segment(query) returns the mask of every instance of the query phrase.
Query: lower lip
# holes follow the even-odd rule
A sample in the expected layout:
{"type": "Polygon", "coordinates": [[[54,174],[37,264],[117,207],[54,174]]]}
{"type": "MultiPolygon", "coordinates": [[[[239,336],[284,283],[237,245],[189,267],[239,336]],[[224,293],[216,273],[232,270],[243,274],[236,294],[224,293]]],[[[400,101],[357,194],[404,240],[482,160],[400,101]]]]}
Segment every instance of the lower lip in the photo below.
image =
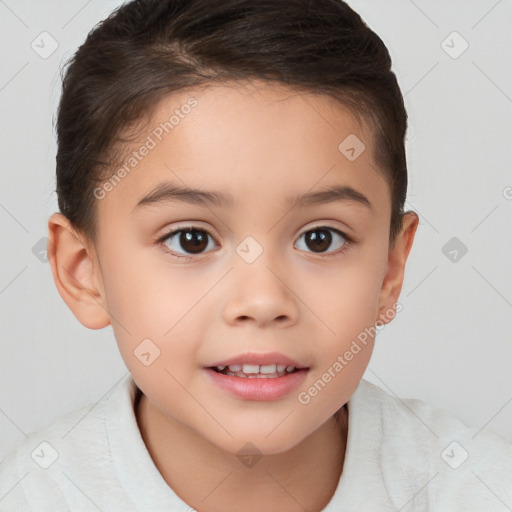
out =
{"type": "Polygon", "coordinates": [[[203,368],[211,380],[222,389],[235,396],[246,400],[265,401],[276,400],[285,396],[294,390],[305,380],[308,369],[303,369],[281,377],[267,378],[249,378],[231,376],[222,374],[215,371],[210,368],[203,368]]]}

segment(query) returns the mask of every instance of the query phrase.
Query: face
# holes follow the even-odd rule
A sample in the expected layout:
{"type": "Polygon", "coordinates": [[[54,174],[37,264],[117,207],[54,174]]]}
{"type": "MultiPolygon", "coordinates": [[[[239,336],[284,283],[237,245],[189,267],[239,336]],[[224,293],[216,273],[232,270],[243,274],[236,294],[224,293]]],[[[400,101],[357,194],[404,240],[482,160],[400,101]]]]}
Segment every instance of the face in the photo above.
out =
{"type": "Polygon", "coordinates": [[[107,313],[123,358],[135,381],[156,411],[168,420],[182,424],[220,448],[235,453],[250,440],[264,454],[278,453],[293,447],[327,421],[352,395],[368,364],[373,347],[372,327],[385,310],[391,310],[400,289],[384,286],[390,266],[389,227],[391,207],[389,186],[373,160],[373,138],[348,112],[328,97],[297,93],[285,87],[251,83],[195,89],[165,98],[123,162],[125,171],[96,192],[100,235],[91,254],[99,298],[107,313]],[[241,371],[268,371],[271,378],[224,375],[209,367],[241,361],[248,363],[241,371]],[[199,189],[207,194],[176,193],[178,188],[199,189]],[[288,373],[283,364],[304,369],[288,373]],[[300,204],[291,200],[309,194],[300,204]]]}

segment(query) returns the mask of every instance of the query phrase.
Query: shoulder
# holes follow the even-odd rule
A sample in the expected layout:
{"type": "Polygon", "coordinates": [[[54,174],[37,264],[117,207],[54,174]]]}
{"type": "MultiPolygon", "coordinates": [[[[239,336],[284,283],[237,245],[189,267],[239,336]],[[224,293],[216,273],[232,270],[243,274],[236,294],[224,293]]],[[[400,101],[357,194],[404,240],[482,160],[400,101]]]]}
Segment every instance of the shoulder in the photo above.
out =
{"type": "Polygon", "coordinates": [[[75,481],[79,481],[92,484],[93,480],[112,481],[114,472],[105,419],[112,414],[120,413],[130,401],[131,381],[124,377],[112,391],[97,402],[67,414],[42,431],[29,434],[26,439],[6,456],[0,465],[0,511],[51,510],[43,507],[49,504],[50,498],[54,510],[69,510],[68,502],[69,490],[76,486],[75,481]]]}
{"type": "Polygon", "coordinates": [[[399,498],[403,500],[408,496],[419,503],[429,503],[431,510],[441,510],[451,503],[453,507],[465,505],[465,510],[502,510],[503,504],[512,505],[512,444],[490,431],[466,425],[450,412],[416,399],[402,399],[363,379],[348,406],[359,417],[358,426],[364,429],[362,422],[372,422],[367,434],[371,436],[380,451],[378,456],[387,488],[392,491],[400,485],[408,491],[399,498]]]}

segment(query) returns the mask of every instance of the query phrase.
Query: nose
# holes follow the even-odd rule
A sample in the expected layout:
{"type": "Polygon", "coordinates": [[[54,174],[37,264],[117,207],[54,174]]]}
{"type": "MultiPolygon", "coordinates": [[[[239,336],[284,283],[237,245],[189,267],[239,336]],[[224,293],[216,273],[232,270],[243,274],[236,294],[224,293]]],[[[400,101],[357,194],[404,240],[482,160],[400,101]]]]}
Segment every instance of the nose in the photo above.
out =
{"type": "Polygon", "coordinates": [[[234,269],[230,272],[227,299],[223,306],[223,317],[225,322],[231,325],[242,325],[246,323],[251,323],[260,327],[265,327],[273,324],[282,328],[291,326],[297,322],[299,313],[297,298],[293,292],[293,283],[289,283],[291,274],[285,272],[280,265],[275,264],[275,257],[273,265],[271,255],[264,253],[254,262],[249,264],[242,260],[236,261],[234,269]]]}

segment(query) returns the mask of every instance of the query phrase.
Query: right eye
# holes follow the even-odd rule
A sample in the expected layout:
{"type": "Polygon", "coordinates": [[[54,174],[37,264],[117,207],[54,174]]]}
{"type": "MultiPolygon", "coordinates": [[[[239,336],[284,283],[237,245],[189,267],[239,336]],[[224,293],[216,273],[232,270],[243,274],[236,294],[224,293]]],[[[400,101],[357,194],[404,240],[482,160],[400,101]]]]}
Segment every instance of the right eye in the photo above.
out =
{"type": "Polygon", "coordinates": [[[186,227],[180,227],[169,232],[164,235],[157,240],[157,243],[161,244],[170,249],[170,251],[176,258],[185,258],[188,260],[193,259],[188,256],[201,254],[212,245],[208,239],[214,240],[211,234],[203,229],[192,226],[188,226],[186,227]],[[181,250],[186,253],[180,255],[181,250]]]}

